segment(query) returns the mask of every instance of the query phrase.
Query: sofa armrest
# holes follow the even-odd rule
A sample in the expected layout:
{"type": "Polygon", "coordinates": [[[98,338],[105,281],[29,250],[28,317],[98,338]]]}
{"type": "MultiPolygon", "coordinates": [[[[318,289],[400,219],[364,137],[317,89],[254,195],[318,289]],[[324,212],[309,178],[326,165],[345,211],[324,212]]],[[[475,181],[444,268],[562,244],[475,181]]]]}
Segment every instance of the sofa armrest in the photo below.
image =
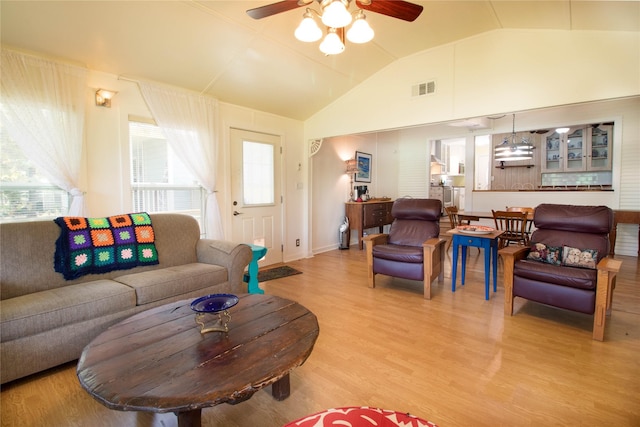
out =
{"type": "Polygon", "coordinates": [[[514,298],[513,294],[514,266],[516,261],[523,259],[528,255],[530,249],[529,247],[515,246],[508,246],[499,250],[498,253],[503,260],[504,268],[504,286],[505,292],[504,309],[505,315],[513,316],[513,304],[514,298]]]}
{"type": "Polygon", "coordinates": [[[228,282],[233,285],[238,285],[242,283],[245,269],[251,260],[253,255],[251,248],[248,245],[219,240],[207,239],[199,239],[196,249],[198,262],[222,266],[228,269],[228,282]]]}

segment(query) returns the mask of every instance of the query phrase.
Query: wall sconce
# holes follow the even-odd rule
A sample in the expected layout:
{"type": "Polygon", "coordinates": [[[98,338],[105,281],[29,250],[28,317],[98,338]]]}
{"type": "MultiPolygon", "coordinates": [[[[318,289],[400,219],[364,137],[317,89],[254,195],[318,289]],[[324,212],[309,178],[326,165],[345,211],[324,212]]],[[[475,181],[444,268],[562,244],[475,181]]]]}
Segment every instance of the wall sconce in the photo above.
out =
{"type": "Polygon", "coordinates": [[[96,106],[100,106],[110,108],[111,106],[111,100],[118,92],[102,89],[98,89],[95,94],[95,100],[96,106]]]}

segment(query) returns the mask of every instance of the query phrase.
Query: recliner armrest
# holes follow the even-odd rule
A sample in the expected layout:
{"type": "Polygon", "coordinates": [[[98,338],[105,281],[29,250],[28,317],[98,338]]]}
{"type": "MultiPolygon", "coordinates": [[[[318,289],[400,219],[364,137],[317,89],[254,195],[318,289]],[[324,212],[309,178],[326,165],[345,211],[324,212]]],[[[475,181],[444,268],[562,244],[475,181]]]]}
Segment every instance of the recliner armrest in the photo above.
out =
{"type": "Polygon", "coordinates": [[[593,340],[604,341],[604,332],[606,320],[606,316],[610,313],[611,308],[613,291],[615,287],[615,280],[621,266],[622,261],[614,259],[610,257],[606,257],[601,259],[597,266],[597,270],[596,299],[594,312],[593,340]]]}
{"type": "Polygon", "coordinates": [[[363,237],[363,242],[365,245],[369,245],[372,247],[378,244],[387,244],[389,235],[387,234],[373,234],[363,237]]]}
{"type": "Polygon", "coordinates": [[[424,247],[428,247],[434,250],[437,246],[441,245],[446,244],[447,240],[438,237],[434,237],[427,240],[421,245],[424,247]]]}
{"type": "Polygon", "coordinates": [[[512,258],[516,260],[524,259],[528,254],[531,248],[524,246],[520,246],[517,245],[513,246],[507,246],[503,248],[498,251],[499,255],[506,259],[507,258],[512,258]]]}
{"type": "Polygon", "coordinates": [[[505,295],[504,310],[505,314],[510,316],[513,315],[513,282],[514,266],[516,261],[523,259],[528,255],[530,248],[521,246],[506,246],[498,251],[498,253],[503,260],[504,268],[503,267],[504,275],[504,279],[503,283],[505,291],[505,295]]]}
{"type": "Polygon", "coordinates": [[[606,270],[606,271],[618,273],[620,269],[622,263],[623,262],[610,257],[606,257],[602,259],[599,262],[596,267],[599,270],[606,270]]]}

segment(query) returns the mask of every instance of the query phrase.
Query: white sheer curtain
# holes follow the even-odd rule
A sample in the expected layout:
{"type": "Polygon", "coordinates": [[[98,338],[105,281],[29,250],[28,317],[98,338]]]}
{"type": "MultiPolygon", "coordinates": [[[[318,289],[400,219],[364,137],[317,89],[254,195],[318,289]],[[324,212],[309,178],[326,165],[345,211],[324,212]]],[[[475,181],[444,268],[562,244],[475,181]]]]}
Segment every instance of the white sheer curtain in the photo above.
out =
{"type": "Polygon", "coordinates": [[[140,86],[142,94],[155,120],[164,133],[173,150],[183,163],[188,166],[201,185],[206,189],[207,195],[205,205],[204,231],[207,238],[223,239],[223,233],[218,202],[215,192],[216,187],[217,153],[218,147],[216,135],[218,112],[218,103],[216,99],[173,88],[161,86],[147,82],[141,81],[140,86]]]}
{"type": "Polygon", "coordinates": [[[15,52],[7,49],[2,49],[2,106],[1,111],[2,123],[13,140],[18,144],[25,154],[52,183],[70,193],[72,200],[68,214],[72,216],[84,216],[84,203],[83,192],[78,188],[80,174],[83,144],[85,101],[88,71],[85,69],[15,52]]]}

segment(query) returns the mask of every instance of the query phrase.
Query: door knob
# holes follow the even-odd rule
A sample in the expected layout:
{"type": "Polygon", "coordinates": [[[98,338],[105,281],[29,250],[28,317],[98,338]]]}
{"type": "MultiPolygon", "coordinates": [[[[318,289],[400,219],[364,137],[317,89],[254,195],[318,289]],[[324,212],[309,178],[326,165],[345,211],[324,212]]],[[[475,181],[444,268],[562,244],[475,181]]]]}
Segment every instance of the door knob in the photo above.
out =
{"type": "Polygon", "coordinates": [[[233,215],[236,216],[240,215],[243,213],[234,210],[233,215]]]}

